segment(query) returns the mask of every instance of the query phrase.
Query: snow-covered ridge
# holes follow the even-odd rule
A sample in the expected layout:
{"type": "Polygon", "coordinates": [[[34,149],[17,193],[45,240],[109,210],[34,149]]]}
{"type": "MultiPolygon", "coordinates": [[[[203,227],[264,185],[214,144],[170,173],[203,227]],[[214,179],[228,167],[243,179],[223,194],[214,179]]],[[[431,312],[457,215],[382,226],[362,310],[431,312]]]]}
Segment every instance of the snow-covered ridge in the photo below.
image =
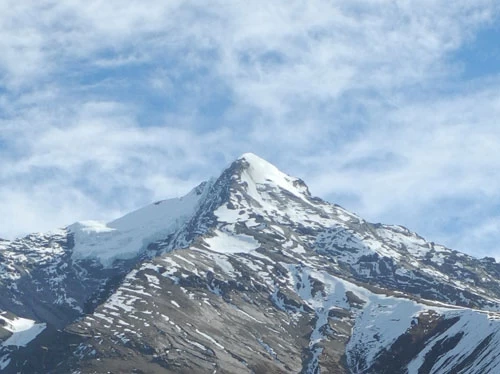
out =
{"type": "MultiPolygon", "coordinates": [[[[184,197],[161,201],[147,206],[108,223],[93,221],[78,221],[67,228],[74,238],[73,258],[77,259],[90,258],[96,258],[106,267],[110,267],[114,260],[133,258],[151,243],[167,237],[176,231],[193,216],[199,206],[200,201],[210,188],[210,183],[204,183],[193,190],[184,197]]],[[[306,202],[309,194],[306,186],[297,178],[289,176],[277,169],[274,165],[251,153],[245,153],[237,160],[245,164],[240,176],[242,182],[246,183],[248,193],[263,206],[267,205],[261,197],[262,193],[260,190],[262,186],[278,191],[285,190],[300,199],[306,202]]]]}
{"type": "MultiPolygon", "coordinates": [[[[353,373],[375,372],[372,366],[382,354],[394,348],[393,344],[404,334],[417,336],[414,330],[419,330],[418,324],[432,316],[436,320],[449,321],[450,327],[446,329],[430,331],[431,335],[427,340],[422,350],[417,353],[405,367],[408,374],[416,374],[424,372],[436,374],[457,372],[471,374],[496,373],[500,364],[500,356],[496,352],[500,339],[500,322],[497,314],[463,308],[459,309],[448,307],[431,307],[413,302],[409,300],[392,298],[381,298],[371,301],[358,316],[351,338],[347,347],[347,359],[353,373]],[[448,344],[451,345],[440,353],[433,362],[429,360],[433,350],[437,352],[448,344]],[[477,355],[472,353],[475,348],[477,355]],[[463,370],[457,371],[460,366],[463,370]],[[483,346],[480,350],[476,348],[483,346]]],[[[422,325],[421,330],[427,329],[422,325]]]]}
{"type": "Polygon", "coordinates": [[[167,237],[174,232],[192,217],[209,187],[207,182],[194,189],[184,197],[165,200],[149,205],[108,223],[93,221],[81,221],[68,226],[68,230],[73,234],[74,238],[73,258],[79,259],[86,258],[96,258],[105,266],[110,266],[116,259],[129,259],[134,257],[144,249],[148,244],[167,237]]]}

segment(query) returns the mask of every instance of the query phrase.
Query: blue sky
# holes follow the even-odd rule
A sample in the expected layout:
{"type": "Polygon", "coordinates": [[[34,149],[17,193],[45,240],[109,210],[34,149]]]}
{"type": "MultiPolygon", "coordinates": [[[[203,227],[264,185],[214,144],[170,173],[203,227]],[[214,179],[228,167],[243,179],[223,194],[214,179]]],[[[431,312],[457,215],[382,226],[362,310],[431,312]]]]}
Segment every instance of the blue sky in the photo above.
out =
{"type": "Polygon", "coordinates": [[[144,0],[141,4],[121,1],[6,1],[0,7],[0,237],[12,238],[33,231],[45,231],[85,219],[109,220],[155,200],[181,195],[201,181],[217,175],[230,162],[244,152],[257,153],[288,173],[305,179],[314,194],[341,205],[371,221],[402,224],[431,240],[479,256],[500,256],[500,125],[500,20],[496,1],[435,1],[352,0],[233,1],[215,0],[209,2],[144,0]]]}

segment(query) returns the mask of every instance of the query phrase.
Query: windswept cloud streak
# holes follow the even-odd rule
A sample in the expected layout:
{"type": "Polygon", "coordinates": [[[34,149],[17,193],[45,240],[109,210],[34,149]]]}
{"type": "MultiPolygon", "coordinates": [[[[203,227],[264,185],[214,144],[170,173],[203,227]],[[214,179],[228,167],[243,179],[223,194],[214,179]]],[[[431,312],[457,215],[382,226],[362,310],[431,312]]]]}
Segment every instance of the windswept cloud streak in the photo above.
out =
{"type": "Polygon", "coordinates": [[[498,128],[498,77],[486,77],[473,82],[464,80],[463,61],[454,59],[461,47],[474,43],[477,34],[497,22],[498,6],[489,0],[448,2],[370,1],[212,1],[209,6],[193,1],[145,1],[138,5],[121,1],[43,1],[33,2],[4,2],[0,7],[0,163],[0,236],[13,236],[32,231],[45,230],[87,218],[108,219],[156,199],[180,195],[199,182],[218,173],[230,161],[247,150],[259,153],[286,171],[304,178],[316,193],[351,209],[371,220],[404,224],[428,237],[477,255],[499,255],[494,236],[500,210],[500,181],[495,180],[500,164],[495,147],[500,140],[498,128]]]}

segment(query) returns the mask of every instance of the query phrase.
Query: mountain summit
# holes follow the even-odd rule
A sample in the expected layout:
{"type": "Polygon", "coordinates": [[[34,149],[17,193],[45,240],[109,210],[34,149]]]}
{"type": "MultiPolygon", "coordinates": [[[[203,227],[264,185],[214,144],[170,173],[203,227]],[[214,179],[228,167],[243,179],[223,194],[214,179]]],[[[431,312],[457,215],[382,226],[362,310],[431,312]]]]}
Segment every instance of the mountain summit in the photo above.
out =
{"type": "Polygon", "coordinates": [[[199,185],[184,197],[157,202],[108,223],[85,221],[48,234],[34,234],[12,241],[0,241],[0,373],[478,373],[497,373],[500,368],[500,266],[492,259],[478,259],[430,242],[403,227],[370,223],[342,208],[312,196],[303,180],[289,176],[254,154],[246,153],[232,163],[219,177],[199,185]]]}

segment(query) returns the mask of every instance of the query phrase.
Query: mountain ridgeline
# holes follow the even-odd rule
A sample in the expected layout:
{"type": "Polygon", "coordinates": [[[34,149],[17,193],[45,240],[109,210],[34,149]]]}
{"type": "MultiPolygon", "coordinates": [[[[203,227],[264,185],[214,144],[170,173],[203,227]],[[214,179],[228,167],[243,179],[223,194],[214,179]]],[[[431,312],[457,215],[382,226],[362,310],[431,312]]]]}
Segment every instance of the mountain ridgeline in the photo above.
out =
{"type": "Polygon", "coordinates": [[[370,223],[338,206],[311,196],[304,181],[287,175],[254,154],[245,154],[231,164],[218,178],[203,183],[181,198],[159,201],[109,223],[82,221],[48,234],[34,234],[12,241],[0,240],[0,373],[372,373],[470,373],[500,373],[500,265],[490,258],[478,259],[430,242],[401,226],[370,223]]]}

